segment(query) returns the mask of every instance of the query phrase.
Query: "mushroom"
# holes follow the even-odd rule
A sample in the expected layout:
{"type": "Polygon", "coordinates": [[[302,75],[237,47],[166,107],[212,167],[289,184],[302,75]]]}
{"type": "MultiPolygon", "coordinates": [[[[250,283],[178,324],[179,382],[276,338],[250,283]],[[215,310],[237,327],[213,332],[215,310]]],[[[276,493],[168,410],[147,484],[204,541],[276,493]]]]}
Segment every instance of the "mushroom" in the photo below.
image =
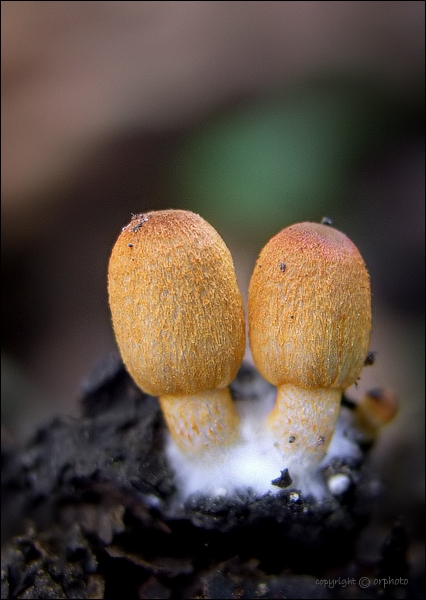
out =
{"type": "Polygon", "coordinates": [[[162,210],[135,215],[127,226],[123,228],[113,248],[109,264],[108,279],[109,301],[115,335],[125,366],[136,383],[144,392],[158,397],[171,436],[182,453],[191,459],[213,459],[221,451],[239,440],[239,421],[228,386],[235,376],[241,364],[245,349],[245,325],[242,299],[237,283],[231,255],[219,233],[196,213],[180,210],[162,210]]]}
{"type": "Polygon", "coordinates": [[[391,422],[395,417],[398,411],[398,401],[393,392],[388,389],[377,388],[369,391],[355,404],[354,419],[355,425],[363,434],[364,442],[373,442],[378,436],[383,427],[391,422]]]}
{"type": "Polygon", "coordinates": [[[273,434],[274,444],[285,457],[299,465],[314,465],[323,458],[332,437],[338,417],[342,392],[359,378],[368,353],[371,327],[371,300],[369,276],[359,251],[346,235],[328,225],[306,222],[287,227],[271,239],[260,253],[250,282],[248,306],[250,343],[255,364],[264,378],[277,387],[275,406],[265,421],[267,430],[273,434]]]}

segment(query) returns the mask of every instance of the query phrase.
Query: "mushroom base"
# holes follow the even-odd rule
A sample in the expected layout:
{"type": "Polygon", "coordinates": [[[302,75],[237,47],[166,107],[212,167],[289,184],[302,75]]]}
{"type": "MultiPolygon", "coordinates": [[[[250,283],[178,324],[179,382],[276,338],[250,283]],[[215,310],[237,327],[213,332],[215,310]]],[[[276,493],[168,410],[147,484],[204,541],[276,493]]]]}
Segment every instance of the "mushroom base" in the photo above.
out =
{"type": "MultiPolygon", "coordinates": [[[[366,591],[357,584],[361,577],[377,578],[390,576],[394,579],[407,577],[406,549],[411,544],[409,557],[419,540],[407,537],[402,525],[392,527],[388,511],[398,514],[399,505],[380,484],[368,466],[365,452],[360,451],[358,458],[348,458],[341,452],[318,471],[330,493],[319,502],[276,473],[278,493],[260,495],[247,488],[225,498],[201,492],[183,500],[176,491],[176,479],[165,454],[166,427],[157,399],[142,393],[129,377],[120,360],[111,359],[91,375],[82,392],[82,418],[55,418],[21,448],[2,446],[2,534],[10,541],[3,547],[2,598],[50,598],[67,597],[90,598],[330,598],[365,598],[366,591]],[[10,540],[13,531],[22,535],[10,540]],[[383,497],[388,512],[383,511],[383,497]]],[[[232,397],[252,409],[261,397],[275,391],[251,366],[244,364],[231,386],[232,397]]],[[[410,571],[409,585],[386,586],[386,598],[421,597],[422,578],[410,571]]],[[[343,405],[337,426],[349,434],[353,412],[343,405]]],[[[383,589],[370,585],[367,597],[380,600],[383,589]]],[[[424,518],[422,505],[410,518],[424,518]]]]}

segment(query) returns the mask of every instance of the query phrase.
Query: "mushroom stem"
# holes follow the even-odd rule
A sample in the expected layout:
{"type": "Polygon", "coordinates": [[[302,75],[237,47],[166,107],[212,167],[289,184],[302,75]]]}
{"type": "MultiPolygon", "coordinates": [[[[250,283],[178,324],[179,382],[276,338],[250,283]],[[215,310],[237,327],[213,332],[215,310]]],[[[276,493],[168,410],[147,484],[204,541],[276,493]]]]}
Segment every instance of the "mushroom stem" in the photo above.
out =
{"type": "Polygon", "coordinates": [[[291,384],[283,384],[278,387],[274,408],[268,416],[266,426],[272,433],[274,437],[274,445],[282,454],[290,459],[295,456],[303,456],[305,461],[314,464],[320,461],[325,454],[334,432],[339,413],[342,390],[329,388],[307,390],[291,384]]]}
{"type": "Polygon", "coordinates": [[[239,420],[228,386],[226,388],[180,396],[164,395],[158,398],[170,433],[179,450],[189,457],[194,456],[199,460],[201,458],[211,460],[216,456],[217,451],[230,446],[238,441],[239,437],[238,429],[239,420]]]}

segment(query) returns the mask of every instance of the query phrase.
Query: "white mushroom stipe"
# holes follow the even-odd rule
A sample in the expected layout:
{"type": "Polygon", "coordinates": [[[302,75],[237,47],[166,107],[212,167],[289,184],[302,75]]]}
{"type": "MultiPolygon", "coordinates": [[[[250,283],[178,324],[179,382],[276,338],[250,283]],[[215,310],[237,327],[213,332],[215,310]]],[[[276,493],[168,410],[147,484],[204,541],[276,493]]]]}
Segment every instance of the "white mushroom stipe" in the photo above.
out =
{"type": "Polygon", "coordinates": [[[174,472],[180,500],[186,500],[190,496],[200,494],[213,497],[234,496],[249,489],[257,498],[267,493],[277,494],[283,489],[271,483],[279,477],[283,469],[288,468],[292,482],[287,489],[300,491],[304,496],[310,495],[319,501],[331,493],[318,472],[337,456],[341,459],[358,459],[360,455],[359,447],[346,437],[347,423],[339,421],[327,453],[317,469],[305,469],[297,454],[290,453],[286,460],[282,455],[281,451],[274,448],[264,430],[263,423],[270,411],[275,399],[275,392],[272,388],[268,395],[255,401],[237,400],[235,404],[240,420],[241,442],[227,450],[226,461],[213,461],[208,465],[197,465],[181,452],[171,437],[167,435],[166,454],[174,472]]]}

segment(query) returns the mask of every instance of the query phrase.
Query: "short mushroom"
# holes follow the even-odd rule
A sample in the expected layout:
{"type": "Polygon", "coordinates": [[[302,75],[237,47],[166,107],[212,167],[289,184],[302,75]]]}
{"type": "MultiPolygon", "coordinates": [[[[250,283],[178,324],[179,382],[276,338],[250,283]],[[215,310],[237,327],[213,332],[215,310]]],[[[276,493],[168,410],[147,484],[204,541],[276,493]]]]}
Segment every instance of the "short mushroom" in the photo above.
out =
{"type": "Polygon", "coordinates": [[[354,419],[356,427],[361,431],[366,442],[372,442],[376,439],[382,428],[391,422],[395,417],[398,411],[398,401],[394,394],[388,389],[377,388],[369,391],[355,404],[354,419]]]}
{"type": "Polygon", "coordinates": [[[287,227],[271,239],[260,253],[250,282],[248,307],[249,313],[249,335],[254,362],[263,377],[278,388],[275,405],[267,419],[266,428],[273,433],[274,444],[287,459],[296,459],[298,464],[316,464],[324,456],[333,434],[338,416],[342,392],[359,378],[368,353],[371,327],[371,300],[369,276],[359,251],[346,235],[328,225],[306,222],[287,227]]]}
{"type": "Polygon", "coordinates": [[[109,264],[108,281],[109,300],[115,336],[126,368],[136,383],[144,392],[158,397],[169,431],[178,448],[189,458],[213,459],[219,451],[235,443],[239,437],[239,421],[228,386],[235,376],[241,364],[245,349],[245,328],[242,298],[237,284],[232,258],[226,245],[215,229],[199,216],[189,211],[177,210],[161,210],[135,215],[127,226],[123,228],[112,251],[109,264]]]}

